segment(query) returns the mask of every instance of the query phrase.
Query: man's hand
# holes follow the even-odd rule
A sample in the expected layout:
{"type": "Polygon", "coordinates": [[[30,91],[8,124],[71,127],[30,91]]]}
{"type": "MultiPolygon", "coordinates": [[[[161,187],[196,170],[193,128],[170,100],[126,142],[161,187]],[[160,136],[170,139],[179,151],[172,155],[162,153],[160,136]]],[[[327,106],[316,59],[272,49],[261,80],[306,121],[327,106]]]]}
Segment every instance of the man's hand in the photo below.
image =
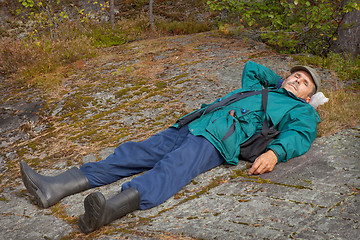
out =
{"type": "Polygon", "coordinates": [[[262,174],[267,172],[271,172],[274,168],[278,160],[276,155],[272,150],[268,150],[267,152],[262,154],[258,157],[255,160],[251,168],[249,169],[248,174],[248,175],[257,174],[262,174]]]}

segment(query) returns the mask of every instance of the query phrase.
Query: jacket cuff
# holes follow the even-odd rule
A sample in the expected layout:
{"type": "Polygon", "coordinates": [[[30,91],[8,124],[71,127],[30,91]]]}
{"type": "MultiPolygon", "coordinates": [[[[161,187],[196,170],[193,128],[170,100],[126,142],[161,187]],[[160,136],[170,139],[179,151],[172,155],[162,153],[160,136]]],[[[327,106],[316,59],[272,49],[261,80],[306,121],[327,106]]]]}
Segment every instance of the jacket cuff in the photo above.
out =
{"type": "Polygon", "coordinates": [[[266,149],[268,150],[272,150],[276,155],[279,163],[280,162],[285,162],[286,160],[286,154],[284,150],[281,146],[275,145],[271,146],[270,146],[266,149]]]}

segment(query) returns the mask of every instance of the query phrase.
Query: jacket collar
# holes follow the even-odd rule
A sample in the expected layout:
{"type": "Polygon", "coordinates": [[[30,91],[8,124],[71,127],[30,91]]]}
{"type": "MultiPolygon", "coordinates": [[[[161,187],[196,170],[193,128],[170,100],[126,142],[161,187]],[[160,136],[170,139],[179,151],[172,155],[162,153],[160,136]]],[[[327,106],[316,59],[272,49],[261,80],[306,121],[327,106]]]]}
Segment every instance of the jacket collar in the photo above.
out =
{"type": "Polygon", "coordinates": [[[308,103],[305,99],[297,97],[296,95],[291,92],[286,90],[287,89],[281,88],[279,88],[279,91],[281,91],[285,93],[291,97],[295,99],[302,101],[300,102],[308,103]]]}

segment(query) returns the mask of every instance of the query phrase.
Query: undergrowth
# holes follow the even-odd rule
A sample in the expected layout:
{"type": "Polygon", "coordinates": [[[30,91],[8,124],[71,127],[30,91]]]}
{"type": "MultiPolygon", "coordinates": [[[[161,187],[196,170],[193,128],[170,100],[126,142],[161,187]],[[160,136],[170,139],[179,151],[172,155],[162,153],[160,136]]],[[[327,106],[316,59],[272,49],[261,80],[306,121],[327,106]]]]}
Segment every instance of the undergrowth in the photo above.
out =
{"type": "Polygon", "coordinates": [[[35,85],[56,86],[56,84],[50,83],[54,80],[41,77],[45,74],[53,73],[57,68],[66,66],[70,68],[69,64],[73,63],[81,59],[96,56],[96,49],[90,44],[90,39],[80,34],[79,33],[77,28],[71,23],[61,25],[57,30],[60,33],[58,38],[54,40],[47,34],[40,35],[36,38],[29,38],[21,40],[10,37],[3,38],[0,44],[0,72],[6,75],[10,75],[19,82],[29,85],[35,85]],[[49,84],[45,82],[50,81],[49,84]]]}
{"type": "Polygon", "coordinates": [[[96,22],[78,22],[64,21],[51,33],[42,32],[35,36],[33,35],[23,39],[17,39],[13,36],[4,37],[0,43],[0,74],[10,76],[17,81],[28,86],[38,86],[50,89],[57,86],[61,81],[65,74],[71,72],[72,64],[81,59],[93,57],[101,53],[102,48],[116,46],[138,40],[162,36],[197,33],[211,30],[211,25],[206,22],[198,22],[189,20],[183,21],[167,21],[163,19],[159,19],[156,23],[157,27],[157,33],[152,32],[149,20],[144,13],[130,19],[120,19],[113,30],[110,25],[96,22]],[[60,71],[60,75],[56,74],[57,70],[62,68],[66,71],[60,71]],[[56,39],[52,38],[56,30],[56,39]]]}

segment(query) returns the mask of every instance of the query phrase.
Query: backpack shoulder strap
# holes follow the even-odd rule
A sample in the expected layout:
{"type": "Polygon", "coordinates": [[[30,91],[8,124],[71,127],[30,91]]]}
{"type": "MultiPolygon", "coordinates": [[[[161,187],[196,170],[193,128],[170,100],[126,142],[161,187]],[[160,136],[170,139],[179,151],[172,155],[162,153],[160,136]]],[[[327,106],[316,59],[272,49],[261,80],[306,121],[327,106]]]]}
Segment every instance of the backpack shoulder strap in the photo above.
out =
{"type": "Polygon", "coordinates": [[[225,106],[242,99],[251,96],[255,95],[262,94],[263,90],[258,90],[260,91],[250,91],[240,92],[232,95],[224,99],[206,107],[193,112],[177,120],[178,126],[181,127],[202,116],[203,115],[208,113],[220,107],[225,106]]]}
{"type": "Polygon", "coordinates": [[[268,96],[269,89],[268,88],[264,88],[262,91],[262,105],[264,113],[264,120],[263,124],[262,131],[263,134],[268,132],[269,130],[268,121],[266,115],[267,108],[268,96]]]}

